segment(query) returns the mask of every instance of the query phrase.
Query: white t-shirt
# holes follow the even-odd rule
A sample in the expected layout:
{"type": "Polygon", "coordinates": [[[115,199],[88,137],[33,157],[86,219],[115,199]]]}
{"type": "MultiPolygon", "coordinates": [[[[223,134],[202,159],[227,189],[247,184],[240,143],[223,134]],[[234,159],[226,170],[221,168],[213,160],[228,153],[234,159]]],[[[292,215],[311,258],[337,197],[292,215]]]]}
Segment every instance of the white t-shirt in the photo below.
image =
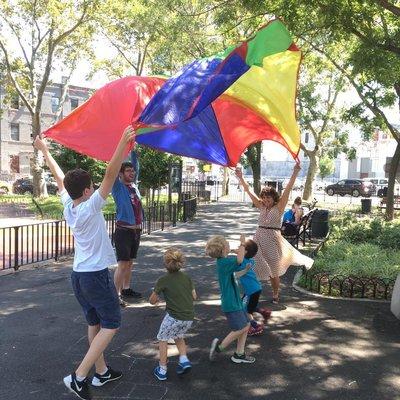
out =
{"type": "Polygon", "coordinates": [[[77,272],[92,272],[101,270],[117,263],[116,259],[106,227],[105,220],[101,210],[106,202],[101,196],[97,189],[88,200],[81,203],[74,208],[73,202],[66,190],[61,192],[61,201],[64,207],[64,218],[72,230],[75,240],[75,252],[73,270],[77,272]]]}

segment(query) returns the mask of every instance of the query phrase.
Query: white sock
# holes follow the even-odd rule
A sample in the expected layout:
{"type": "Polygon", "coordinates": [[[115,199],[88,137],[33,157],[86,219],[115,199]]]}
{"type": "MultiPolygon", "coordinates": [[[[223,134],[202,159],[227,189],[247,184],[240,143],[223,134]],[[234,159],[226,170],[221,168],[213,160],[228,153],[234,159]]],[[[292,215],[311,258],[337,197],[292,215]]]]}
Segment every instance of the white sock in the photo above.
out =
{"type": "Polygon", "coordinates": [[[185,355],[180,355],[179,357],[179,361],[180,363],[187,362],[189,361],[188,357],[185,355]]]}
{"type": "Polygon", "coordinates": [[[167,372],[167,367],[168,366],[159,364],[160,370],[161,373],[166,374],[167,372]]]}
{"type": "Polygon", "coordinates": [[[106,367],[106,368],[103,372],[99,373],[99,375],[103,375],[108,371],[108,367],[106,367]]]}
{"type": "Polygon", "coordinates": [[[76,378],[78,382],[82,382],[86,377],[81,377],[77,375],[76,374],[76,378]]]}

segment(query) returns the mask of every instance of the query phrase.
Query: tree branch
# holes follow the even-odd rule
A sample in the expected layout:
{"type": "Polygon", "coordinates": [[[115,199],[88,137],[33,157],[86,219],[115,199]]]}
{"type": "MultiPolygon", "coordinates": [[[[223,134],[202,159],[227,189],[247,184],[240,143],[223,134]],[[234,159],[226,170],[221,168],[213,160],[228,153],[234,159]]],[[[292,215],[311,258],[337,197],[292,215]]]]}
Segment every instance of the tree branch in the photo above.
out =
{"type": "Polygon", "coordinates": [[[22,90],[12,72],[12,71],[9,59],[8,53],[2,41],[0,39],[0,48],[2,49],[8,74],[15,89],[20,97],[32,116],[34,112],[32,107],[28,100],[22,91],[22,90]]]}
{"type": "Polygon", "coordinates": [[[395,15],[400,17],[400,8],[392,4],[385,0],[374,0],[374,1],[385,9],[391,12],[395,15]]]}

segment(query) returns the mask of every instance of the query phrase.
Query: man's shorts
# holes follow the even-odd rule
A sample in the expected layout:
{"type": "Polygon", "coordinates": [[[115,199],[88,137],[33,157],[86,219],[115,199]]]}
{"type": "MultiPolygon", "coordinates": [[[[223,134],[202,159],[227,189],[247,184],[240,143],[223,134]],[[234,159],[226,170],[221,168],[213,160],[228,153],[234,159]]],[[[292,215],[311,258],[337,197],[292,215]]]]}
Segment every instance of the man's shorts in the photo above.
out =
{"type": "Polygon", "coordinates": [[[250,321],[246,311],[242,310],[238,311],[228,312],[225,312],[225,315],[228,321],[228,323],[230,327],[233,331],[237,331],[241,330],[246,327],[246,326],[249,322],[250,321]]]}
{"type": "Polygon", "coordinates": [[[138,250],[140,244],[141,230],[139,229],[133,229],[121,227],[117,226],[115,230],[114,236],[114,240],[116,251],[117,261],[129,261],[136,258],[138,250]]]}
{"type": "Polygon", "coordinates": [[[157,335],[157,339],[160,341],[167,341],[173,339],[183,338],[192,325],[193,321],[191,320],[185,321],[176,319],[170,316],[167,312],[162,322],[157,335]]]}
{"type": "Polygon", "coordinates": [[[119,301],[115,286],[108,268],[102,270],[93,272],[72,272],[71,277],[72,285],[74,293],[84,312],[88,325],[93,326],[100,324],[102,328],[113,329],[119,328],[121,323],[121,315],[119,301]]]}

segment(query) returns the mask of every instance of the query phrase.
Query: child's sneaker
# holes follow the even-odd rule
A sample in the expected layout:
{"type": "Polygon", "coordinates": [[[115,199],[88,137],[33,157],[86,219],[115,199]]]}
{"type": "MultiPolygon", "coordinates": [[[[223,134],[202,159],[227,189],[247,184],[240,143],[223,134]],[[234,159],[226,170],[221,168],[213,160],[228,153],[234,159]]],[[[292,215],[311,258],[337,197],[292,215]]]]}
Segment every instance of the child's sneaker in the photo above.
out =
{"type": "Polygon", "coordinates": [[[244,353],[240,355],[235,352],[231,358],[231,361],[235,363],[248,363],[250,364],[255,362],[255,358],[251,356],[248,356],[244,353]]]}
{"type": "Polygon", "coordinates": [[[184,361],[186,362],[179,363],[176,370],[177,374],[181,375],[186,373],[190,371],[192,367],[192,365],[190,361],[184,361]]]}
{"type": "Polygon", "coordinates": [[[153,372],[153,373],[156,378],[161,381],[167,380],[167,373],[162,370],[160,366],[156,366],[153,372]]]}
{"type": "Polygon", "coordinates": [[[255,327],[251,326],[250,327],[248,331],[248,336],[254,336],[262,334],[264,329],[263,330],[263,326],[259,324],[258,323],[255,327]]]}
{"type": "Polygon", "coordinates": [[[218,350],[218,346],[220,342],[218,338],[214,338],[211,344],[209,356],[210,361],[211,361],[215,360],[216,354],[216,353],[220,352],[218,350]]]}
{"type": "Polygon", "coordinates": [[[261,314],[263,316],[264,320],[268,320],[271,316],[272,311],[269,309],[264,308],[260,308],[256,310],[258,311],[257,312],[261,314]]]}
{"type": "Polygon", "coordinates": [[[96,373],[92,379],[91,384],[98,387],[102,386],[107,383],[113,381],[120,379],[123,375],[122,372],[116,371],[115,371],[108,366],[107,365],[107,370],[104,374],[100,375],[101,374],[96,373]]]}
{"type": "Polygon", "coordinates": [[[88,383],[87,378],[80,382],[77,380],[75,372],[63,378],[64,383],[67,388],[73,393],[77,395],[80,398],[86,400],[91,400],[91,396],[88,383]]]}

